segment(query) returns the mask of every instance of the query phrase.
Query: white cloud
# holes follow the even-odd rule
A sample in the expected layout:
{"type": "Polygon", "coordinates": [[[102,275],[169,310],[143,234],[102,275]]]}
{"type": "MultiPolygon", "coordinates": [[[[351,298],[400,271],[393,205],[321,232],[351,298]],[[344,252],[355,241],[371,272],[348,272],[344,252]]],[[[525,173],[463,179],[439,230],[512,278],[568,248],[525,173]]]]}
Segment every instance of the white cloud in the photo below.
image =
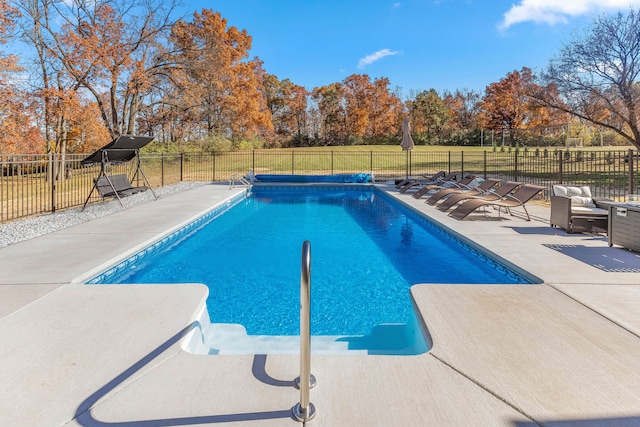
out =
{"type": "Polygon", "coordinates": [[[383,49],[371,54],[366,56],[359,61],[357,68],[362,69],[371,64],[387,56],[391,56],[395,55],[399,53],[398,51],[392,51],[389,49],[383,49]]]}
{"type": "Polygon", "coordinates": [[[505,30],[516,24],[529,21],[551,25],[567,23],[569,17],[583,15],[588,13],[618,9],[623,9],[635,6],[640,6],[640,0],[522,0],[517,4],[512,6],[510,10],[504,14],[503,21],[499,24],[499,28],[505,30]]]}

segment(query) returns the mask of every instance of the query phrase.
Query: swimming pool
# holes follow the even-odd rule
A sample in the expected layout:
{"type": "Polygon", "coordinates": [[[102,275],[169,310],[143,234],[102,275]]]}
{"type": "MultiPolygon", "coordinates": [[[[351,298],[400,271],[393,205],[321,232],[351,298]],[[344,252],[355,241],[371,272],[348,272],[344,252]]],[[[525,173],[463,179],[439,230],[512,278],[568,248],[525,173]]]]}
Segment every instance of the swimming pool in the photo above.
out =
{"type": "MultiPolygon", "coordinates": [[[[312,306],[311,331],[314,336],[348,337],[386,336],[382,341],[389,341],[389,336],[407,335],[411,340],[421,335],[409,292],[410,286],[417,283],[531,283],[522,277],[466,245],[420,215],[407,209],[381,191],[366,186],[254,187],[252,197],[239,199],[212,213],[180,235],[156,245],[155,249],[115,267],[90,281],[96,283],[206,283],[210,290],[207,306],[211,324],[242,325],[248,336],[297,336],[299,323],[300,248],[304,239],[312,243],[312,306]]],[[[384,346],[379,339],[367,342],[345,339],[351,348],[384,346]]]]}

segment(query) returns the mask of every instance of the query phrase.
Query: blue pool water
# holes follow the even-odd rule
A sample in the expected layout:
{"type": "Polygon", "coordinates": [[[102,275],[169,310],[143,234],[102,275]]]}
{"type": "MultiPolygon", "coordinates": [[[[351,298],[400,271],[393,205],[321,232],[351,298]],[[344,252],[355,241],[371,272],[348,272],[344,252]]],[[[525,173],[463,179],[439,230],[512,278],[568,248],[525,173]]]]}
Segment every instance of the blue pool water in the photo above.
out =
{"type": "Polygon", "coordinates": [[[409,210],[380,191],[365,187],[326,187],[322,188],[270,187],[254,187],[253,195],[174,241],[165,242],[162,246],[95,279],[90,283],[206,283],[210,290],[207,304],[211,323],[243,324],[249,335],[299,335],[299,297],[301,246],[304,240],[311,241],[312,335],[361,335],[370,333],[377,324],[408,324],[413,316],[409,287],[417,283],[491,283],[512,284],[529,282],[454,238],[421,216],[409,210]]]}

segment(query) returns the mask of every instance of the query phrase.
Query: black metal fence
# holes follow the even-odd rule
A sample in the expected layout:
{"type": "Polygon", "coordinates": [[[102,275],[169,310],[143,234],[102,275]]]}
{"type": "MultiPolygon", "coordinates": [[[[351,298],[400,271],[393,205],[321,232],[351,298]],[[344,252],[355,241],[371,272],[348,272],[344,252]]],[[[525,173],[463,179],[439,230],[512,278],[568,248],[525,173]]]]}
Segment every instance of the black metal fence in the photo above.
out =
{"type": "MultiPolygon", "coordinates": [[[[252,173],[315,175],[326,175],[342,173],[371,173],[376,181],[394,180],[412,176],[430,175],[440,170],[476,175],[483,178],[492,177],[542,185],[550,189],[553,184],[561,183],[590,186],[594,196],[621,199],[638,191],[639,177],[637,170],[638,152],[634,150],[604,151],[535,149],[506,151],[444,151],[440,152],[402,151],[395,152],[355,151],[260,150],[217,153],[141,154],[141,167],[154,188],[186,181],[228,181],[231,175],[252,173]]],[[[0,155],[0,222],[80,206],[85,202],[100,171],[100,166],[83,167],[80,162],[87,155],[0,155]]],[[[126,173],[131,178],[136,169],[135,161],[109,167],[108,174],[126,173]]],[[[94,192],[90,202],[101,201],[100,197],[94,192]]]]}

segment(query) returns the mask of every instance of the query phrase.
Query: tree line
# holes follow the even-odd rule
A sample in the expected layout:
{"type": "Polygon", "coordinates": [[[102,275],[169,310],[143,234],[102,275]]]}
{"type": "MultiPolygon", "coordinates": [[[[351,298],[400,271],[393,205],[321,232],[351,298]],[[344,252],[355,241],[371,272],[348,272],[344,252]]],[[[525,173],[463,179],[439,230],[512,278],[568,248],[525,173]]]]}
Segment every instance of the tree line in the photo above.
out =
{"type": "Polygon", "coordinates": [[[178,0],[16,0],[11,2],[0,0],[0,43],[6,48],[19,42],[28,47],[18,54],[0,51],[0,153],[54,153],[91,152],[121,134],[153,135],[159,146],[213,150],[243,148],[370,144],[398,144],[402,136],[401,121],[408,116],[416,144],[481,145],[490,134],[508,145],[532,143],[562,143],[569,137],[593,139],[607,131],[609,139],[638,146],[640,131],[638,113],[640,58],[640,15],[636,10],[596,18],[583,36],[569,41],[538,75],[527,67],[507,73],[505,77],[487,86],[484,93],[463,89],[439,93],[434,89],[410,92],[403,100],[402,88],[392,87],[388,78],[371,78],[365,74],[352,74],[340,82],[310,89],[269,73],[259,57],[250,57],[252,36],[230,24],[217,12],[205,8],[187,18],[174,18],[178,0]]]}

